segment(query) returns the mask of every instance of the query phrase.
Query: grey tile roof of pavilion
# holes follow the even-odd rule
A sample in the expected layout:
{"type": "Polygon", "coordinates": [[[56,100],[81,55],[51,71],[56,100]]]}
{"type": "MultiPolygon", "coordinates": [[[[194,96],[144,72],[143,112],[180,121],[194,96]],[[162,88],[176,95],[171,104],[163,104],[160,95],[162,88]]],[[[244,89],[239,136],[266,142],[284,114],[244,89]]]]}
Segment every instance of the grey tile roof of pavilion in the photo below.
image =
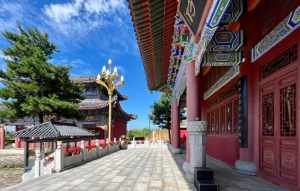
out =
{"type": "Polygon", "coordinates": [[[108,106],[108,101],[99,99],[86,99],[82,100],[79,104],[79,109],[83,110],[86,109],[100,109],[104,108],[108,106]]]}
{"type": "MultiPolygon", "coordinates": [[[[93,98],[88,98],[90,99],[85,99],[80,102],[79,104],[79,108],[80,110],[95,109],[101,109],[107,107],[108,107],[108,100],[104,100],[96,98],[97,99],[93,98]]],[[[116,95],[112,97],[112,102],[113,102],[117,101],[117,97],[116,95]]]]}
{"type": "MultiPolygon", "coordinates": [[[[75,83],[83,83],[81,84],[90,83],[96,83],[96,77],[92,76],[80,76],[76,77],[71,77],[70,79],[75,83]]],[[[121,101],[127,100],[128,98],[127,96],[123,95],[117,90],[115,90],[116,92],[117,97],[118,95],[118,100],[121,101]]]]}
{"type": "Polygon", "coordinates": [[[96,135],[84,129],[75,126],[67,125],[62,125],[52,124],[51,122],[47,122],[22,130],[17,132],[15,135],[17,137],[24,140],[61,140],[65,139],[82,138],[92,138],[96,135]]]}
{"type": "Polygon", "coordinates": [[[92,76],[80,76],[78,77],[71,77],[71,80],[76,83],[94,83],[92,82],[96,83],[96,77],[92,76]]]}

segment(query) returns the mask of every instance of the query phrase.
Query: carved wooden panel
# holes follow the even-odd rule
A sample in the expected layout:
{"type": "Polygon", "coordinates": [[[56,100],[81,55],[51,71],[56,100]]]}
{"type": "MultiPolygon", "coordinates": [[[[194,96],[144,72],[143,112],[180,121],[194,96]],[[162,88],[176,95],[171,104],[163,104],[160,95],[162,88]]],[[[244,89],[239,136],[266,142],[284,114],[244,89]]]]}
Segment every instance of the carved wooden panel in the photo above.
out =
{"type": "Polygon", "coordinates": [[[293,139],[282,139],[280,142],[280,171],[279,175],[283,178],[288,180],[288,181],[296,183],[297,173],[297,141],[293,139]]]}
{"type": "Polygon", "coordinates": [[[264,78],[277,71],[285,66],[286,66],[297,60],[297,45],[293,45],[293,46],[284,52],[276,58],[267,64],[262,66],[261,71],[261,77],[264,78]]]}
{"type": "Polygon", "coordinates": [[[296,136],[296,84],[293,84],[286,87],[285,87],[280,90],[280,132],[281,136],[296,136]]]}
{"type": "Polygon", "coordinates": [[[262,96],[262,132],[263,136],[274,136],[274,93],[272,92],[273,93],[269,93],[262,96]]]}
{"type": "Polygon", "coordinates": [[[272,147],[273,147],[272,145],[268,146],[264,145],[263,147],[262,160],[263,161],[262,165],[263,165],[262,167],[265,172],[272,175],[274,174],[275,161],[274,158],[275,160],[274,152],[272,147]]]}

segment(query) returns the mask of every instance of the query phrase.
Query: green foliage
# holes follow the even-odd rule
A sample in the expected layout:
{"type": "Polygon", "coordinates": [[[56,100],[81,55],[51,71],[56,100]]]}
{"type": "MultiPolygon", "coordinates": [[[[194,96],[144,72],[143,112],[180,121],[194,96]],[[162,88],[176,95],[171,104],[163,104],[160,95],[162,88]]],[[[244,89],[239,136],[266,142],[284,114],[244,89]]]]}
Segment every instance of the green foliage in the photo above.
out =
{"type": "Polygon", "coordinates": [[[10,142],[13,141],[13,143],[15,139],[14,134],[14,133],[9,132],[5,132],[5,140],[6,142],[10,142]]]}
{"type": "MultiPolygon", "coordinates": [[[[171,125],[171,108],[170,95],[163,93],[162,93],[159,100],[153,103],[151,112],[150,117],[150,118],[153,122],[155,124],[162,128],[170,129],[171,125]]],[[[186,118],[183,116],[183,110],[180,110],[179,118],[182,120],[186,118]]]]}
{"type": "Polygon", "coordinates": [[[128,131],[128,136],[131,140],[133,137],[143,137],[145,138],[150,136],[152,131],[148,128],[144,128],[142,129],[133,129],[128,131]]]}
{"type": "Polygon", "coordinates": [[[165,128],[170,129],[171,121],[171,109],[170,96],[166,94],[162,93],[164,94],[161,94],[160,99],[153,104],[152,106],[152,110],[150,115],[150,119],[154,122],[153,123],[157,125],[161,128],[165,128]]]}
{"type": "Polygon", "coordinates": [[[21,118],[27,116],[38,116],[41,123],[43,120],[44,116],[61,116],[70,118],[79,117],[78,104],[82,98],[81,94],[84,88],[72,82],[69,77],[69,67],[51,64],[49,61],[54,53],[57,52],[57,47],[48,40],[48,35],[34,28],[25,29],[18,25],[18,32],[16,33],[7,31],[2,34],[10,44],[10,47],[6,48],[3,52],[6,57],[5,61],[7,65],[7,71],[1,70],[0,73],[1,82],[4,86],[0,91],[0,98],[6,100],[2,103],[7,107],[7,110],[0,112],[0,118],[21,118]]]}

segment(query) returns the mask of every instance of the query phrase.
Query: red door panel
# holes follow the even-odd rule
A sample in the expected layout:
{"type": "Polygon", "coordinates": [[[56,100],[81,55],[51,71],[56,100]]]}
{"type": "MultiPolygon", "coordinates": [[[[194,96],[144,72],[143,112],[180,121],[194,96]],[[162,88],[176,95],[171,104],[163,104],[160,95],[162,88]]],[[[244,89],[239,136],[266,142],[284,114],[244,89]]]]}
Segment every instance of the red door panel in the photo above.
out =
{"type": "Polygon", "coordinates": [[[260,168],[264,174],[277,178],[285,182],[289,182],[291,184],[296,184],[298,176],[297,172],[298,166],[298,148],[296,120],[297,113],[296,106],[296,88],[297,76],[295,72],[290,72],[285,75],[278,78],[272,78],[269,83],[267,82],[262,85],[260,89],[260,103],[261,107],[260,123],[261,128],[260,133],[260,168]]]}

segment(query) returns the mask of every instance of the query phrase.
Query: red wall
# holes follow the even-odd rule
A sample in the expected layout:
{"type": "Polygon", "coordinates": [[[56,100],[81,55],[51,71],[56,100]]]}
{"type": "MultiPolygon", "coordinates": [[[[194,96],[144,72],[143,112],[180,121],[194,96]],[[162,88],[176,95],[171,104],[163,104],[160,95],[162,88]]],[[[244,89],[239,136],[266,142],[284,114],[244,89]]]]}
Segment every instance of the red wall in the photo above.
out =
{"type": "Polygon", "coordinates": [[[112,138],[113,140],[115,136],[117,139],[118,140],[122,135],[126,135],[127,133],[127,122],[125,121],[114,121],[113,123],[112,134],[112,138]]]}
{"type": "Polygon", "coordinates": [[[236,135],[208,135],[207,140],[207,153],[211,156],[218,159],[223,161],[232,166],[234,165],[235,161],[239,159],[239,145],[238,136],[236,135]]]}

